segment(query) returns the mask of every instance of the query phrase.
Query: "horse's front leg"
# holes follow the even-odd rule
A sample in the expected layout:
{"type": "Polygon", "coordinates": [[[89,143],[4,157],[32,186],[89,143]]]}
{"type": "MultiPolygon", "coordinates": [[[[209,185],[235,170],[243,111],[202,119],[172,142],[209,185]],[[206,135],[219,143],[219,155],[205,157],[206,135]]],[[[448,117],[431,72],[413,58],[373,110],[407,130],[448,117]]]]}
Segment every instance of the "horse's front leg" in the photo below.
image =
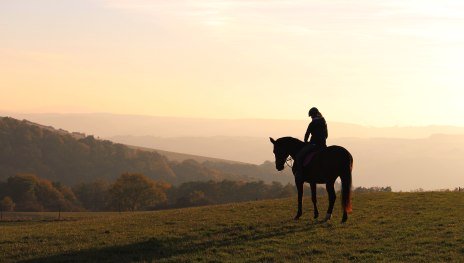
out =
{"type": "Polygon", "coordinates": [[[298,210],[296,215],[294,219],[297,220],[301,217],[302,213],[302,203],[303,191],[303,187],[304,181],[295,179],[295,183],[297,188],[298,194],[298,210]]]}
{"type": "Polygon", "coordinates": [[[312,199],[313,204],[314,208],[314,219],[317,219],[319,215],[318,209],[317,206],[317,184],[315,183],[310,183],[312,199]]]}
{"type": "Polygon", "coordinates": [[[329,201],[329,205],[326,216],[324,220],[325,221],[327,221],[331,219],[335,201],[336,199],[336,195],[333,183],[327,183],[326,185],[326,189],[328,193],[329,201]]]}

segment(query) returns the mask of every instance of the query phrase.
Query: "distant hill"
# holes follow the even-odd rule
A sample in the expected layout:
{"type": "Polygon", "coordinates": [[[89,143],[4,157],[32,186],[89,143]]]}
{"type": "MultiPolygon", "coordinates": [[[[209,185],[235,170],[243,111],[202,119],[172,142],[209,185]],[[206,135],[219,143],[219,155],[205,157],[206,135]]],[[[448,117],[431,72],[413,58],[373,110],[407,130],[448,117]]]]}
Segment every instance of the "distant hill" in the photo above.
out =
{"type": "MultiPolygon", "coordinates": [[[[128,147],[145,151],[156,152],[166,157],[171,161],[182,162],[189,160],[193,160],[201,164],[206,167],[223,172],[223,173],[237,175],[246,178],[246,180],[261,180],[268,183],[275,182],[279,182],[285,184],[294,182],[294,178],[290,168],[280,172],[276,171],[274,162],[266,161],[259,165],[236,161],[227,160],[227,159],[214,158],[197,155],[187,154],[150,148],[127,145],[128,147]]],[[[214,142],[214,137],[210,139],[214,142]]],[[[226,151],[229,149],[221,149],[226,151]]]]}
{"type": "Polygon", "coordinates": [[[135,172],[142,173],[153,179],[166,181],[172,184],[178,184],[190,181],[221,180],[225,179],[250,181],[263,180],[267,182],[278,181],[285,183],[291,181],[291,177],[273,177],[276,173],[269,169],[269,164],[264,164],[260,166],[195,156],[172,153],[166,154],[177,157],[172,160],[153,150],[140,149],[93,138],[81,133],[77,133],[38,124],[26,120],[22,121],[11,118],[0,118],[0,180],[19,173],[32,173],[49,180],[62,182],[69,185],[101,179],[113,180],[123,172],[135,172]]]}
{"type": "MultiPolygon", "coordinates": [[[[108,139],[114,142],[182,154],[178,155],[166,153],[167,158],[181,162],[187,159],[192,159],[207,166],[209,162],[229,163],[229,160],[237,161],[236,165],[215,165],[216,171],[253,177],[252,180],[275,180],[283,183],[291,182],[293,178],[287,169],[278,174],[273,167],[274,158],[268,137],[294,136],[301,139],[308,123],[303,120],[220,120],[103,114],[23,114],[44,125],[58,127],[68,130],[83,132],[108,139]],[[263,163],[269,160],[273,163],[263,163]]],[[[329,122],[329,145],[337,144],[346,147],[353,155],[355,161],[353,183],[358,186],[391,186],[395,191],[400,190],[453,188],[464,184],[464,128],[447,126],[405,127],[379,128],[329,122]]]]}
{"type": "Polygon", "coordinates": [[[129,145],[125,144],[128,148],[139,150],[152,152],[156,152],[166,157],[171,161],[175,161],[182,162],[182,161],[190,159],[190,160],[194,160],[201,163],[206,162],[217,162],[235,164],[246,164],[246,163],[217,158],[188,154],[169,151],[144,147],[129,145]]]}
{"type": "MultiPolygon", "coordinates": [[[[464,185],[464,135],[455,135],[435,134],[426,138],[416,139],[384,138],[328,138],[328,145],[341,145],[348,149],[354,157],[354,170],[353,183],[358,186],[391,186],[395,191],[402,190],[412,190],[421,188],[430,190],[455,187],[464,185]]],[[[206,155],[224,159],[261,164],[266,160],[274,162],[274,157],[272,151],[272,145],[267,137],[188,137],[166,138],[150,136],[119,136],[111,139],[117,142],[197,155],[206,155]]],[[[268,174],[275,173],[273,163],[269,163],[270,170],[268,174]]],[[[272,178],[291,178],[291,176],[279,176],[273,175],[272,178]]],[[[289,169],[283,170],[286,174],[289,169]]]]}
{"type": "Polygon", "coordinates": [[[147,136],[115,136],[108,139],[118,143],[154,149],[159,149],[172,152],[181,152],[187,154],[198,156],[207,156],[220,159],[233,160],[238,162],[247,163],[260,164],[267,160],[274,160],[274,156],[272,150],[272,145],[269,140],[269,137],[237,137],[229,136],[197,137],[169,137],[147,136]]]}
{"type": "MultiPolygon", "coordinates": [[[[99,113],[77,114],[35,114],[0,112],[0,116],[8,116],[18,119],[23,119],[72,131],[79,131],[105,138],[116,136],[145,136],[168,137],[212,137],[216,136],[229,137],[257,137],[266,138],[270,136],[278,137],[289,136],[302,138],[310,120],[302,115],[301,120],[253,119],[213,119],[169,117],[99,113]]],[[[345,138],[349,137],[366,138],[386,137],[391,138],[426,138],[436,133],[451,134],[464,134],[464,127],[439,125],[418,127],[373,127],[347,123],[335,122],[328,118],[330,138],[345,138]]]]}

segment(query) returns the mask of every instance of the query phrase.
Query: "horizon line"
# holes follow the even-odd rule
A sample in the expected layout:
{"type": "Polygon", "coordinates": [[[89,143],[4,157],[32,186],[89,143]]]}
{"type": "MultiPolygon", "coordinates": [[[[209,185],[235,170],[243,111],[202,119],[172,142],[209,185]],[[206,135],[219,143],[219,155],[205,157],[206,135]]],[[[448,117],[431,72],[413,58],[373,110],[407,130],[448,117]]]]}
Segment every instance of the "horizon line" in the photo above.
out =
{"type": "MultiPolygon", "coordinates": [[[[246,118],[228,117],[221,118],[213,117],[206,117],[184,116],[155,115],[146,114],[130,113],[122,113],[100,112],[31,112],[0,110],[0,114],[6,117],[12,117],[3,114],[37,115],[103,115],[124,116],[145,117],[158,118],[169,119],[167,118],[176,119],[208,120],[230,120],[234,121],[249,120],[276,121],[310,121],[310,118],[291,118],[284,119],[280,118],[271,119],[273,118],[253,117],[246,118]]],[[[432,124],[412,126],[410,125],[388,125],[382,126],[348,122],[334,120],[336,121],[326,121],[329,123],[336,123],[341,124],[363,126],[361,127],[378,129],[387,128],[418,128],[443,127],[464,128],[464,126],[449,124],[432,124]]]]}

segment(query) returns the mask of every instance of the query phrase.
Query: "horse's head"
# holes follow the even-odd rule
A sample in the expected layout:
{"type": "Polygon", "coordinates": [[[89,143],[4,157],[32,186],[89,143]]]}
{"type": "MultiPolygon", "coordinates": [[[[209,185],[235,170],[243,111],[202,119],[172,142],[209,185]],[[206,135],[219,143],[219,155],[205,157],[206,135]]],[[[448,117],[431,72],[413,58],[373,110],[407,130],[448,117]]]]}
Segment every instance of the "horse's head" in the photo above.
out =
{"type": "Polygon", "coordinates": [[[273,152],[275,156],[275,160],[276,168],[278,171],[282,171],[284,168],[285,163],[289,155],[288,151],[283,146],[277,139],[277,141],[270,137],[271,144],[272,142],[274,146],[273,152]]]}

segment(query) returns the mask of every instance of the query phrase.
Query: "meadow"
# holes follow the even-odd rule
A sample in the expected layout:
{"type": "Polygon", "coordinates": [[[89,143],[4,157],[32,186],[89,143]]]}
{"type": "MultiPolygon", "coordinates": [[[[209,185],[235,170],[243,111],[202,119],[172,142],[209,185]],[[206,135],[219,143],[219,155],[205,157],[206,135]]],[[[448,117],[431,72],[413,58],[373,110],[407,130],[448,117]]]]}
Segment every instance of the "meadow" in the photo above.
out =
{"type": "MultiPolygon", "coordinates": [[[[61,220],[57,220],[57,213],[6,213],[0,225],[0,262],[86,262],[90,261],[133,262],[279,262],[293,261],[298,262],[320,261],[341,262],[351,261],[366,262],[428,262],[433,261],[464,262],[464,193],[454,192],[423,192],[419,193],[375,193],[355,194],[353,198],[353,211],[346,224],[340,224],[341,216],[340,199],[337,200],[332,221],[325,223],[312,219],[312,203],[306,195],[303,205],[304,213],[299,221],[292,220],[296,210],[296,198],[271,200],[149,212],[119,213],[61,213],[61,220]]],[[[327,207],[327,197],[319,197],[319,208],[322,213],[327,207]]]]}

